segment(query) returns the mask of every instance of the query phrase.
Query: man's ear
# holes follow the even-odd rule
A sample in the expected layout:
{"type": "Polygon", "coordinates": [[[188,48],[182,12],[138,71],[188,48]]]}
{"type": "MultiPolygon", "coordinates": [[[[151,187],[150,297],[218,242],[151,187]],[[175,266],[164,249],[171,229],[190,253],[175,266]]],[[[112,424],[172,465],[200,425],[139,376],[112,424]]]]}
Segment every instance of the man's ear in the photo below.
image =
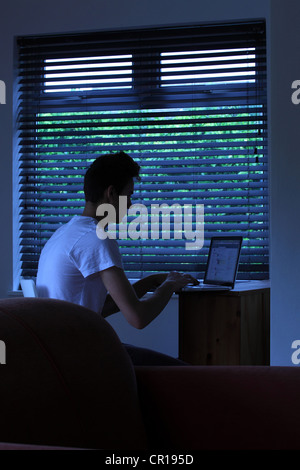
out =
{"type": "Polygon", "coordinates": [[[105,194],[109,203],[113,203],[114,202],[116,197],[117,197],[117,192],[114,186],[112,185],[111,185],[107,187],[105,191],[105,194]]]}

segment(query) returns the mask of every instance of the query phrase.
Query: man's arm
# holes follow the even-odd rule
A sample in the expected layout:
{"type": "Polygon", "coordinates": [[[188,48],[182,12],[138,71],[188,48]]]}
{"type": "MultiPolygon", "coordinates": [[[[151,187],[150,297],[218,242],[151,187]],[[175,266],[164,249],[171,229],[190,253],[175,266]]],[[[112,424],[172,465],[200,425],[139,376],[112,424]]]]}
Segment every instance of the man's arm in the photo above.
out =
{"type": "MultiPolygon", "coordinates": [[[[139,280],[132,284],[131,284],[136,293],[137,297],[140,298],[144,296],[148,292],[155,290],[159,286],[166,280],[168,273],[161,273],[157,274],[153,274],[139,280]]],[[[110,294],[107,294],[106,300],[101,313],[103,317],[109,316],[120,311],[120,310],[115,302],[112,298],[110,294]]]]}
{"type": "Polygon", "coordinates": [[[154,320],[166,306],[174,292],[191,283],[195,284],[199,281],[187,274],[181,274],[176,272],[172,272],[165,276],[165,280],[156,289],[150,298],[140,300],[135,290],[127,278],[123,270],[114,266],[100,272],[99,274],[112,299],[130,324],[138,329],[142,329],[154,320]]]}

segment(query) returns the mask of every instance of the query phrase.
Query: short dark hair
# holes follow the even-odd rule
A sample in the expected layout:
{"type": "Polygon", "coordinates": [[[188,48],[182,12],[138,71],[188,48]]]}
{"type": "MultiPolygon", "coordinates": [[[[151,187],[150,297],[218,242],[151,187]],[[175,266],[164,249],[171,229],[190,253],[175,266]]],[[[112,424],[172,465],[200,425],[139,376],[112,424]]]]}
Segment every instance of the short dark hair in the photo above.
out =
{"type": "Polygon", "coordinates": [[[119,195],[123,189],[131,178],[135,178],[140,179],[139,174],[140,168],[139,164],[132,159],[129,155],[122,151],[117,153],[107,154],[99,156],[90,166],[87,171],[84,178],[84,186],[85,200],[94,203],[100,201],[103,196],[105,189],[111,185],[113,185],[119,195]]]}

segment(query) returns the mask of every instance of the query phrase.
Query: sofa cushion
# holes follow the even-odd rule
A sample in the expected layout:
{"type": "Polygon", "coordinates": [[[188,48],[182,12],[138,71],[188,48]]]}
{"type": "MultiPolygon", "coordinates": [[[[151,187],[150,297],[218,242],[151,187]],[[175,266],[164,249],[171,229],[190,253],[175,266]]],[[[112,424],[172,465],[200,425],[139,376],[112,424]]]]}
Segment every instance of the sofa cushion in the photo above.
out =
{"type": "Polygon", "coordinates": [[[80,306],[66,302],[52,299],[0,299],[0,339],[6,343],[6,364],[0,366],[1,382],[0,392],[1,414],[0,441],[27,444],[109,449],[141,449],[146,447],[145,432],[141,418],[137,393],[135,375],[131,361],[119,339],[110,325],[99,315],[80,306]]]}
{"type": "Polygon", "coordinates": [[[216,450],[300,450],[300,445],[298,432],[300,411],[299,391],[300,387],[300,372],[297,367],[251,366],[192,366],[188,367],[135,367],[141,404],[144,416],[144,421],[148,432],[149,444],[151,448],[162,450],[168,449],[185,451],[216,450]]]}

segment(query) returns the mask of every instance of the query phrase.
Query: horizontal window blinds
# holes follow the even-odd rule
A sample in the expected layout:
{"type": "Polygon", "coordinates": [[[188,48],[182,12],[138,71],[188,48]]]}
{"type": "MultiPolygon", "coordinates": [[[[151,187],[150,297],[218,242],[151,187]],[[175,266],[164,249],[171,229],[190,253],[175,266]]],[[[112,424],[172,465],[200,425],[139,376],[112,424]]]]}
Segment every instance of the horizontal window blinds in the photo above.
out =
{"type": "Polygon", "coordinates": [[[151,223],[151,204],[179,205],[182,210],[185,204],[193,205],[193,230],[196,230],[195,205],[204,204],[204,247],[199,250],[187,250],[184,230],[180,240],[176,235],[175,220],[171,213],[169,239],[162,228],[156,238],[118,238],[127,275],[134,278],[158,271],[180,270],[203,275],[211,236],[221,234],[243,235],[244,239],[238,277],[242,279],[263,279],[268,277],[269,228],[268,219],[268,166],[265,25],[261,22],[138,30],[18,38],[19,73],[18,78],[19,226],[19,241],[20,273],[24,276],[35,276],[40,252],[45,242],[60,225],[81,212],[84,205],[83,176],[88,166],[98,155],[122,150],[130,154],[141,166],[141,181],[136,183],[132,204],[141,203],[147,207],[149,232],[151,223]]]}

